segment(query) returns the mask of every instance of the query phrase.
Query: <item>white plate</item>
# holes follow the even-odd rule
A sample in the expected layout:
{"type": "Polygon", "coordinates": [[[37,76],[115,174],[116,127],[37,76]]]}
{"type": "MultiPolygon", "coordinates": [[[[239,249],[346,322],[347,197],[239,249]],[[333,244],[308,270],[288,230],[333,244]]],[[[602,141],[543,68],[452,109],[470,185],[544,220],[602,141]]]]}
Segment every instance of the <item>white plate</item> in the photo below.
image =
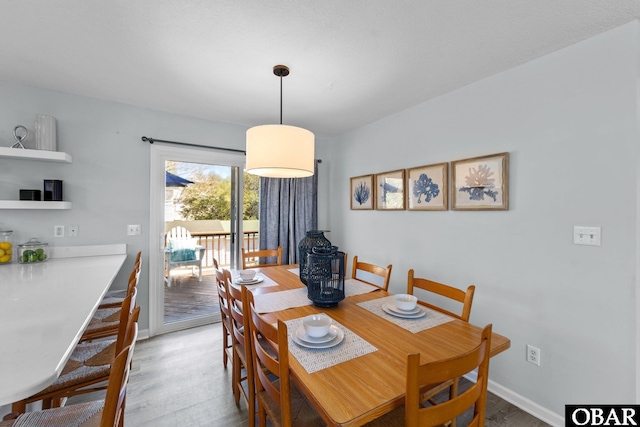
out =
{"type": "Polygon", "coordinates": [[[344,333],[339,327],[331,326],[336,328],[336,336],[331,340],[327,342],[323,343],[312,343],[304,341],[298,338],[297,333],[292,333],[291,336],[292,340],[297,344],[305,348],[318,349],[330,348],[339,344],[343,341],[344,337],[344,333]]]}
{"type": "Polygon", "coordinates": [[[251,285],[259,283],[263,281],[264,279],[261,277],[257,277],[255,278],[247,281],[243,280],[240,278],[236,279],[235,283],[237,284],[244,285],[251,285]]]}
{"type": "Polygon", "coordinates": [[[339,328],[333,325],[332,324],[329,330],[326,336],[320,337],[311,337],[306,334],[303,326],[301,325],[295,332],[297,338],[306,343],[315,344],[319,344],[328,342],[334,339],[337,335],[339,328]]]}
{"type": "MultiPolygon", "coordinates": [[[[425,316],[427,312],[423,309],[418,306],[419,312],[414,314],[400,313],[391,309],[390,305],[386,303],[382,303],[382,308],[386,313],[396,317],[411,319],[416,319],[425,316]]],[[[392,307],[395,308],[397,311],[397,307],[392,307]]]]}
{"type": "Polygon", "coordinates": [[[386,302],[385,304],[389,310],[395,313],[403,315],[412,315],[417,314],[421,312],[421,310],[419,306],[414,307],[414,309],[410,310],[403,310],[399,308],[392,302],[386,302]]]}

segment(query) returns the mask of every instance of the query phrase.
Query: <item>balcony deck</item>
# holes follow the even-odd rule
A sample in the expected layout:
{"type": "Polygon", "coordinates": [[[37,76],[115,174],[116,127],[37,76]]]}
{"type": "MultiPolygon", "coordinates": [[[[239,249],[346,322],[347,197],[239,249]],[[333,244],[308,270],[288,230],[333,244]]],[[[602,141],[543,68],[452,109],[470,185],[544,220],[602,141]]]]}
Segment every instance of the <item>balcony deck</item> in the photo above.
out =
{"type": "Polygon", "coordinates": [[[220,312],[219,308],[218,299],[215,282],[215,270],[212,268],[203,268],[202,282],[198,282],[198,277],[191,276],[191,268],[172,269],[172,287],[164,286],[164,323],[173,323],[179,321],[205,316],[214,315],[220,312]]]}

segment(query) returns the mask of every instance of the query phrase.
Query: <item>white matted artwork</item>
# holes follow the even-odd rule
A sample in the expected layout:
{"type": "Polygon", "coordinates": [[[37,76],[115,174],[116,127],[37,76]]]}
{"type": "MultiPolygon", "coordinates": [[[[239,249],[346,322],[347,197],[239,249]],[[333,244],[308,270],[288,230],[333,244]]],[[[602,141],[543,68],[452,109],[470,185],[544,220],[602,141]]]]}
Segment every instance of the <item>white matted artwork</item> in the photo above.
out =
{"type": "Polygon", "coordinates": [[[508,210],[508,152],[501,153],[455,161],[452,162],[452,210],[508,210]]]}
{"type": "Polygon", "coordinates": [[[404,181],[405,171],[403,169],[377,174],[375,175],[376,187],[375,185],[376,204],[375,208],[378,210],[405,210],[404,181]]]}
{"type": "Polygon", "coordinates": [[[422,166],[407,169],[407,210],[448,210],[448,163],[442,163],[422,166]]]}

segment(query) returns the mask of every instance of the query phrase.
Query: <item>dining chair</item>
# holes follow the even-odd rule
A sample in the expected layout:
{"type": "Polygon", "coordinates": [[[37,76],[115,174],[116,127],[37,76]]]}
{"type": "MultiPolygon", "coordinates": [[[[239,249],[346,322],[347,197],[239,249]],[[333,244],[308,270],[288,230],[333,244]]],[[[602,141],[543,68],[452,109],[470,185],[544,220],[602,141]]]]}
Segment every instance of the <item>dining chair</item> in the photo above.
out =
{"type": "MultiPolygon", "coordinates": [[[[470,316],[474,293],[475,293],[475,285],[470,285],[465,291],[440,283],[426,279],[414,277],[414,269],[408,270],[407,293],[417,296],[419,304],[452,317],[468,322],[470,316]],[[447,303],[451,301],[460,306],[459,314],[437,305],[433,302],[426,301],[424,297],[439,298],[439,302],[447,303]]],[[[449,389],[450,397],[456,397],[458,390],[459,379],[455,378],[423,393],[423,400],[428,400],[443,390],[449,389]]],[[[455,427],[455,420],[451,426],[455,427]]]]}
{"type": "MultiPolygon", "coordinates": [[[[91,341],[102,338],[109,338],[117,335],[120,324],[120,320],[122,309],[122,305],[117,308],[101,308],[97,309],[82,335],[79,341],[91,341]]],[[[133,282],[129,281],[128,289],[136,289],[135,281],[133,282]]]]}
{"type": "Polygon", "coordinates": [[[469,351],[445,360],[420,364],[420,353],[408,354],[407,360],[405,401],[404,405],[366,425],[368,427],[385,427],[403,425],[409,427],[419,427],[449,425],[454,424],[457,418],[473,407],[470,422],[466,425],[474,427],[483,427],[485,418],[492,325],[490,324],[483,329],[479,344],[469,351]],[[469,388],[460,394],[445,401],[428,406],[423,405],[421,394],[426,385],[446,382],[465,374],[477,368],[477,379],[469,388]]]}
{"type": "Polygon", "coordinates": [[[475,293],[475,285],[470,285],[465,291],[440,283],[423,278],[418,278],[414,277],[414,270],[410,269],[408,273],[407,293],[414,295],[415,290],[419,289],[426,292],[426,293],[420,291],[416,296],[418,297],[418,303],[452,317],[468,322],[470,316],[474,293],[475,293]],[[433,294],[446,298],[448,299],[443,301],[451,300],[461,304],[461,310],[460,314],[454,312],[432,303],[426,301],[421,296],[433,294]]]}
{"type": "Polygon", "coordinates": [[[231,284],[231,275],[229,270],[224,270],[227,281],[229,292],[229,309],[231,316],[231,322],[233,338],[233,357],[232,386],[236,405],[240,404],[240,397],[242,397],[248,408],[248,423],[250,427],[255,426],[255,383],[253,375],[253,363],[251,347],[249,340],[249,320],[244,311],[244,307],[248,307],[243,302],[247,296],[242,294],[247,292],[245,285],[240,288],[236,287],[231,284]]]}
{"type": "Polygon", "coordinates": [[[82,403],[61,407],[19,414],[12,413],[4,417],[5,421],[0,422],[0,427],[10,427],[18,424],[24,426],[77,426],[124,427],[124,413],[126,390],[135,344],[138,334],[138,326],[135,322],[129,344],[119,352],[113,361],[108,379],[108,384],[105,399],[96,401],[82,403]]]}
{"type": "MultiPolygon", "coordinates": [[[[121,310],[121,302],[120,306],[103,308],[98,308],[83,333],[80,341],[91,341],[100,338],[112,337],[117,335],[119,330],[121,310]]],[[[127,288],[127,295],[130,295],[137,286],[139,282],[141,261],[140,261],[129,276],[129,280],[127,288]]]]}
{"type": "Polygon", "coordinates": [[[228,364],[228,360],[233,359],[233,332],[231,324],[231,315],[229,309],[228,283],[224,272],[219,269],[215,269],[216,279],[216,283],[218,298],[220,309],[221,320],[223,336],[222,339],[222,350],[223,364],[226,369],[228,364]]]}
{"type": "Polygon", "coordinates": [[[388,288],[392,269],[392,265],[390,264],[385,268],[372,264],[358,261],[358,256],[354,256],[353,261],[351,278],[356,279],[381,288],[386,291],[388,288]],[[370,280],[374,278],[366,277],[371,275],[379,276],[383,279],[378,283],[374,283],[370,280]]]}
{"type": "Polygon", "coordinates": [[[27,398],[12,404],[12,413],[22,413],[26,411],[26,405],[31,402],[42,401],[43,409],[59,406],[63,400],[72,396],[106,389],[105,381],[109,378],[115,356],[125,347],[131,344],[132,334],[139,317],[140,307],[136,307],[136,299],[137,289],[124,300],[117,339],[106,339],[94,342],[81,342],[74,349],[68,361],[58,378],[49,386],[43,390],[27,398]]]}
{"type": "Polygon", "coordinates": [[[126,296],[130,294],[131,290],[131,286],[137,286],[139,279],[141,268],[141,261],[142,253],[140,250],[137,254],[133,269],[129,277],[127,289],[119,289],[107,291],[98,308],[118,308],[126,296]],[[131,283],[135,275],[135,283],[131,283]]]}
{"type": "Polygon", "coordinates": [[[278,246],[278,249],[266,249],[254,251],[247,251],[243,248],[241,249],[242,253],[242,269],[252,268],[256,267],[277,266],[282,265],[282,246],[278,246]],[[271,262],[260,263],[260,258],[270,258],[271,262]]]}
{"type": "Polygon", "coordinates": [[[292,427],[302,426],[307,427],[326,426],[324,421],[291,380],[289,374],[289,358],[287,326],[282,320],[278,320],[277,327],[261,317],[256,311],[252,293],[244,291],[245,300],[243,305],[249,307],[250,315],[249,321],[250,335],[250,341],[253,357],[253,366],[258,406],[258,415],[259,427],[265,427],[267,418],[277,427],[292,427]]]}

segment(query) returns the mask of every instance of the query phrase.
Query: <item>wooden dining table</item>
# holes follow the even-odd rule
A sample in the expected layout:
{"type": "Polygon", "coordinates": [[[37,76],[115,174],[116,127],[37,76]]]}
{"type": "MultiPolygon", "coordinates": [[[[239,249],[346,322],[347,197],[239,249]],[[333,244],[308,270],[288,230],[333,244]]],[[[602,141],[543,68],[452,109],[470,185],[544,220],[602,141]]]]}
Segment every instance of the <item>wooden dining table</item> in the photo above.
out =
{"type": "Polygon", "coordinates": [[[126,254],[55,258],[36,264],[13,264],[0,266],[0,364],[0,406],[20,400],[44,389],[56,380],[107,291],[126,259],[126,254]]]}
{"type": "MultiPolygon", "coordinates": [[[[389,292],[380,289],[347,297],[334,308],[320,308],[313,305],[307,305],[263,313],[264,317],[274,322],[278,319],[287,321],[322,312],[366,342],[373,346],[375,350],[309,374],[296,357],[290,357],[290,368],[292,377],[300,389],[314,406],[329,426],[360,426],[383,415],[404,403],[407,355],[411,353],[421,353],[421,363],[438,361],[458,355],[471,349],[479,343],[483,328],[457,319],[414,333],[394,323],[391,318],[373,312],[357,304],[391,296],[389,292]]],[[[297,273],[296,265],[261,268],[259,273],[278,286],[246,287],[252,290],[257,301],[262,295],[305,287],[297,273]]],[[[491,357],[496,356],[510,347],[510,339],[494,332],[491,341],[491,357]]],[[[290,339],[290,354],[296,344],[290,339]]],[[[499,325],[494,325],[493,330],[500,330],[499,325]]],[[[328,349],[315,351],[332,351],[328,349]]]]}

